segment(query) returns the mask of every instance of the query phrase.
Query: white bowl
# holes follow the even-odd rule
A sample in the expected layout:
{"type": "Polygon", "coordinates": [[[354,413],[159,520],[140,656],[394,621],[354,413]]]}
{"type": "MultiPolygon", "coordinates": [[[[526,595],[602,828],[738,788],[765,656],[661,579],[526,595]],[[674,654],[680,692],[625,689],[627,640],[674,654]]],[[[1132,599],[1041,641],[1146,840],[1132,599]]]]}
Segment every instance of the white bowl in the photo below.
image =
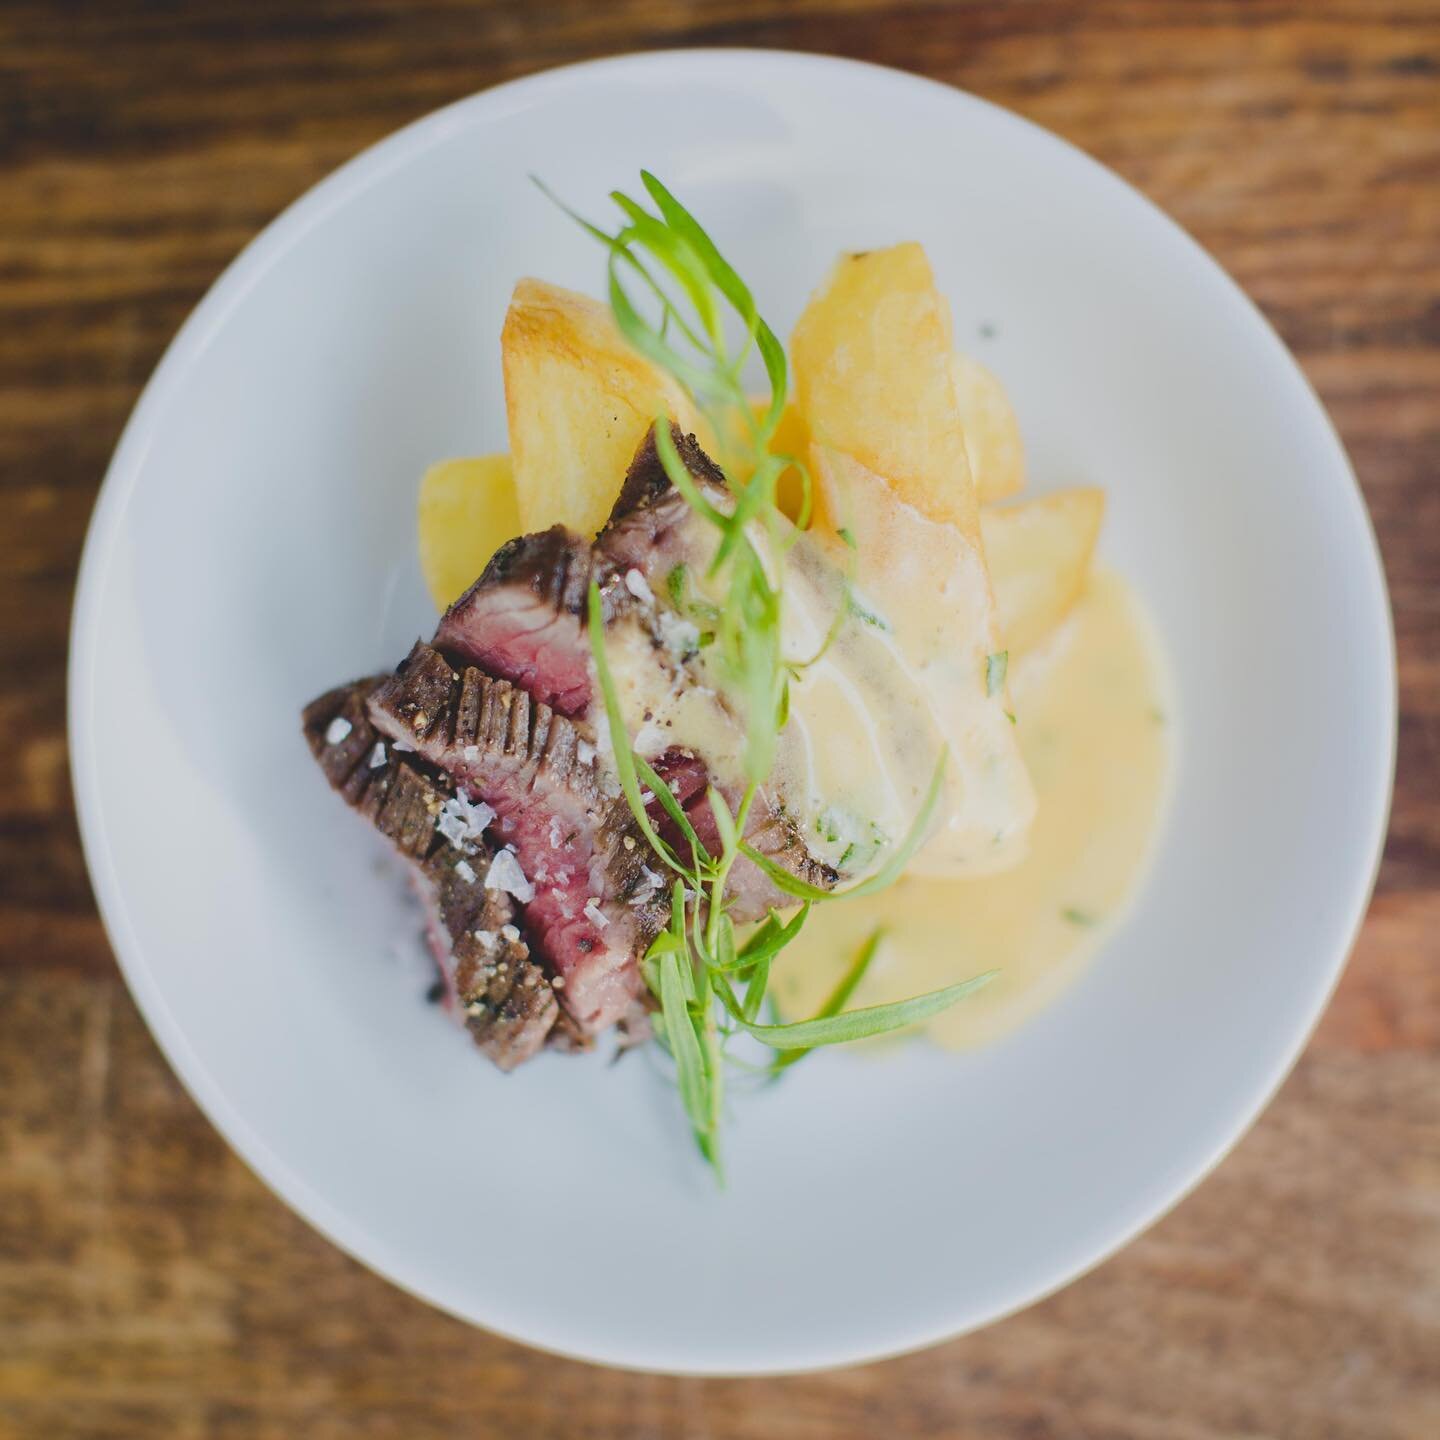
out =
{"type": "Polygon", "coordinates": [[[133,993],[182,1081],[247,1162],[316,1228],[394,1282],[465,1319],[556,1352],[650,1370],[760,1373],[848,1363],[925,1344],[1011,1312],[1096,1264],[1174,1203],[1238,1139],[1292,1064],[1335,982],[1367,901],[1387,815],[1395,729],[1393,643],[1379,558],[1354,478],[1326,416],[1281,343],[1230,280],[1170,221],[1101,166],[1039,129],[967,95],[896,72],[807,55],[713,51],[622,57],[520,80],[437,112],[363,154],[299,201],[247,248],[188,320],[139,402],[106,478],[85,552],[71,647],[71,746],[86,853],[111,938],[133,993]],[[1134,915],[1074,990],[1006,1043],[966,1057],[910,1045],[880,1062],[827,1052],[733,1109],[729,1190],[718,1192],[688,1146],[673,1096],[647,1063],[547,1058],[506,1079],[473,1052],[389,952],[414,924],[381,846],[327,789],[299,736],[298,707],[328,685],[392,664],[434,621],[415,563],[414,486],[430,460],[506,446],[497,336],[511,284],[524,273],[599,292],[602,255],[529,184],[530,171],[593,215],[645,165],[660,174],[710,226],[783,334],[836,251],[914,237],[925,242],[954,306],[958,339],[1001,373],[1024,421],[1034,484],[1100,483],[1111,495],[1104,550],[1145,595],[1174,664],[1182,737],[1171,814],[1134,915]]]}

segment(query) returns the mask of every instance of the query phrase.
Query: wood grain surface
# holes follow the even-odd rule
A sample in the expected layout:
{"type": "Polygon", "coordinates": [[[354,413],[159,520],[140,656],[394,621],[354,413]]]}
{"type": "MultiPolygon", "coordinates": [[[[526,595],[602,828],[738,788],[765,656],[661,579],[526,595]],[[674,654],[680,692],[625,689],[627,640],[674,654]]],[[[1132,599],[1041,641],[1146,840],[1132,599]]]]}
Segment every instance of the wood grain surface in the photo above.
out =
{"type": "Polygon", "coordinates": [[[1209,1440],[1213,1437],[1436,1437],[1440,1431],[1440,6],[1433,0],[1317,0],[1313,3],[946,3],[942,0],[572,0],[555,4],[329,3],[78,4],[5,0],[0,18],[0,722],[12,748],[0,775],[0,1438],[23,1437],[605,1437],[1024,1437],[1028,1440],[1209,1440]],[[953,82],[1047,125],[1112,166],[1174,214],[1239,278],[1299,356],[1349,446],[1379,532],[1396,613],[1402,708],[1398,792],[1377,898],[1340,991],[1308,1052],[1263,1120],[1208,1182],[1120,1257],[1029,1312],[924,1354],[847,1372],[765,1382],[704,1382],[625,1375],[543,1358],[430,1311],[340,1255],[271,1197],[226,1148],[168,1072],[122,986],[93,907],[72,816],[63,725],[66,624],[85,524],[109,454],[138,391],[182,318],[237,250],[288,201],[358,149],[425,111],[499,80],[581,56],[685,44],[773,45],[865,56],[953,82]]]}

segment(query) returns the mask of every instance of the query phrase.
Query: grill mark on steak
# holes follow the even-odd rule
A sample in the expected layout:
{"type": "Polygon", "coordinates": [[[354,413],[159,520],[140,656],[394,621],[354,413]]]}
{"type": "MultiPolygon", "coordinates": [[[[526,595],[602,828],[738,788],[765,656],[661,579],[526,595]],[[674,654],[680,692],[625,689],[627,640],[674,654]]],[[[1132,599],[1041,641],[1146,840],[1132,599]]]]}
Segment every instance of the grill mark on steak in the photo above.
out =
{"type": "Polygon", "coordinates": [[[439,651],[419,641],[405,661],[369,698],[370,717],[381,733],[405,738],[423,757],[496,810],[497,828],[535,892],[524,904],[530,940],[556,971],[560,1003],[587,1035],[611,1025],[640,1002],[645,990],[637,960],[666,920],[665,887],[653,885],[646,872],[648,850],[624,800],[606,780],[573,722],[511,683],[468,665],[456,671],[439,651]]]}
{"type": "MultiPolygon", "coordinates": [[[[646,433],[631,462],[619,493],[599,538],[602,542],[626,517],[672,494],[678,495],[659,455],[653,426],[646,433]]],[[[680,458],[690,476],[703,491],[727,491],[724,473],[707,455],[693,434],[687,435],[673,421],[670,427],[671,437],[680,458]]]]}
{"type": "Polygon", "coordinates": [[[537,1052],[545,1042],[571,1044],[569,1029],[556,1035],[559,1009],[547,975],[515,928],[516,908],[509,894],[484,888],[483,877],[494,852],[479,839],[466,857],[474,877],[468,880],[455,864],[462,857],[436,830],[436,817],[455,789],[446,777],[431,772],[414,758],[388,749],[384,765],[370,765],[379,734],[369,720],[366,700],[383,678],[355,682],[326,693],[303,710],[304,736],[327,779],[349,804],[390,840],[410,864],[412,882],[425,907],[429,943],[439,965],[449,1006],[459,1015],[478,1047],[502,1070],[509,1071],[537,1052]],[[332,744],[325,736],[337,718],[351,726],[344,737],[332,744]]]}

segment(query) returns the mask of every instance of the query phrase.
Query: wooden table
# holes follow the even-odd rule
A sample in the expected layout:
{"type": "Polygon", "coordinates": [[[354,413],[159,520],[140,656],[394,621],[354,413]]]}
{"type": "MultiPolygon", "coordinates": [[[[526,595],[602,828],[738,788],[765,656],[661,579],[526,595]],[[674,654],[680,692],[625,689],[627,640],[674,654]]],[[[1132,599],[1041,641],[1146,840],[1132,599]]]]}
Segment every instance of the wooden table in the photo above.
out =
{"type": "Polygon", "coordinates": [[[1141,4],[614,0],[521,6],[398,0],[306,5],[293,0],[76,6],[8,0],[0,20],[0,709],[12,761],[0,771],[0,1437],[588,1437],[1116,1437],[1432,1437],[1440,1435],[1440,141],[1440,5],[1433,0],[1141,4]],[[425,111],[498,80],[582,56],[685,43],[819,48],[923,71],[1015,108],[1097,155],[1160,202],[1207,245],[1265,308],[1322,394],[1352,454],[1379,531],[1396,612],[1402,700],[1398,793],[1378,894],[1346,979],[1306,1056],[1260,1124],[1202,1189],[1122,1255],[1049,1301],[981,1333],[909,1359],[785,1382],[696,1382],[624,1375],[546,1359],[435,1314],[341,1256],[272,1198],[230,1153],[170,1075],[121,984],[92,904],[71,811],[63,723],[66,628],[72,584],[94,490],[135,395],[185,314],[244,242],[294,196],[367,143],[425,111]]]}

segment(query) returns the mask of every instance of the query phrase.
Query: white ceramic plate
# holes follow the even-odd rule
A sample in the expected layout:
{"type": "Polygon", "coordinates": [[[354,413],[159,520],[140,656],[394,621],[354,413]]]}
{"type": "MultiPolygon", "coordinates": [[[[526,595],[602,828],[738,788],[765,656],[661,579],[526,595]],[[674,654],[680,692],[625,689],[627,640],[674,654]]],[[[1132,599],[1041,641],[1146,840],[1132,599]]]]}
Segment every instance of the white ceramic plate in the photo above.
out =
{"type": "Polygon", "coordinates": [[[293,206],[243,253],[187,322],[137,406],[106,479],[85,553],[71,648],[71,746],[86,852],[110,934],[131,988],[172,1065],[228,1140],[284,1199],[335,1242],[413,1293],[490,1329],[573,1356],[655,1370],[752,1373],[841,1364],[921,1345],[1011,1312],[1097,1263],[1175,1202],[1245,1130],[1294,1060],[1336,979],[1366,903],[1386,818],[1395,734],[1393,644],[1378,554],[1350,468],[1324,413],[1277,338],[1227,277],[1171,222],[1107,171],[1041,130],[964,94],[894,72],[812,56],[716,51],[629,57],[556,71],[484,93],[422,120],[353,161],[293,206]],[[1023,416],[1034,484],[1100,483],[1111,495],[1104,549],[1146,595],[1174,665],[1183,735],[1172,809],[1152,873],[1130,921],[1075,990],[1007,1043],[965,1058],[913,1046],[882,1062],[826,1053],[766,1094],[735,1104],[728,1192],[718,1193],[686,1143],[673,1098],[647,1063],[546,1058],[507,1080],[471,1051],[391,953],[413,927],[392,868],[316,772],[297,729],[300,704],[330,684],[392,664],[434,622],[414,560],[415,479],[433,458],[506,446],[497,336],[511,283],[526,272],[598,292],[602,256],[530,186],[529,171],[592,214],[643,165],[661,174],[712,228],[782,334],[836,252],[913,237],[925,242],[954,305],[958,339],[999,371],[1023,416]]]}

